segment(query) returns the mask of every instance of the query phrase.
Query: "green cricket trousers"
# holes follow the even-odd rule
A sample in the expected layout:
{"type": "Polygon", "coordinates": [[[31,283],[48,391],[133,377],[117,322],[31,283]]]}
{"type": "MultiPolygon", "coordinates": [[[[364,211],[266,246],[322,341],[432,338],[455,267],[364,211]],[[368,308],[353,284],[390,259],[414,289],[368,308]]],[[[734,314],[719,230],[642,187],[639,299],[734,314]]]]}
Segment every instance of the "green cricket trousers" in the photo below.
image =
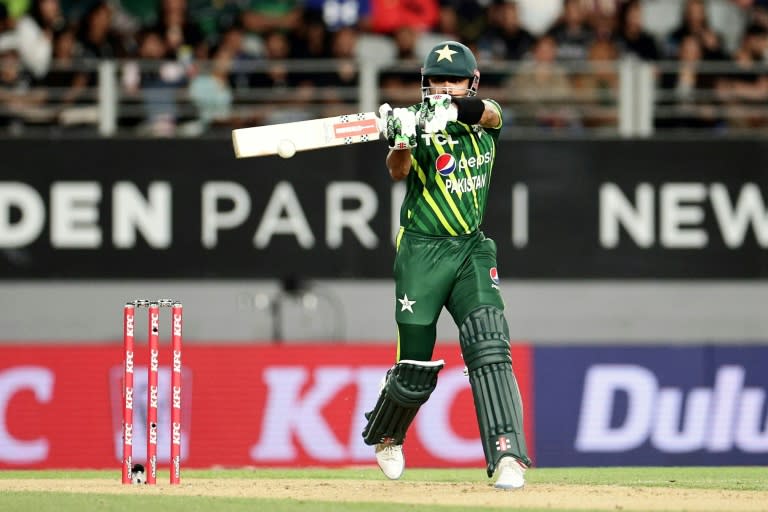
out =
{"type": "Polygon", "coordinates": [[[398,240],[394,269],[396,295],[395,315],[398,331],[398,344],[397,361],[404,359],[427,361],[431,360],[436,339],[436,324],[443,307],[447,309],[456,324],[460,326],[469,314],[480,306],[491,306],[503,311],[504,305],[500,292],[498,272],[496,266],[496,244],[479,230],[467,235],[451,237],[437,237],[401,230],[398,240]]]}

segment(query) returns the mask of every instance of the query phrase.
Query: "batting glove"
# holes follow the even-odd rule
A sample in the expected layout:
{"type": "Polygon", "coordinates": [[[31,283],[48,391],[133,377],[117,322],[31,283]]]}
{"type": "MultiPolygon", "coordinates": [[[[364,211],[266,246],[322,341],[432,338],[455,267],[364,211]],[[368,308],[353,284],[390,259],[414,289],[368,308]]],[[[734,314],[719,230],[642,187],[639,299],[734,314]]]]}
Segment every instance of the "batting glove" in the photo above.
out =
{"type": "Polygon", "coordinates": [[[441,131],[445,129],[448,122],[457,121],[458,111],[450,95],[444,94],[435,94],[425,97],[421,105],[418,116],[420,125],[425,133],[433,133],[441,131]]]}
{"type": "MultiPolygon", "coordinates": [[[[396,108],[386,112],[386,131],[385,135],[389,144],[390,149],[400,150],[413,148],[417,146],[416,129],[416,114],[405,108],[396,108]]],[[[379,113],[382,114],[381,108],[379,113]]]]}

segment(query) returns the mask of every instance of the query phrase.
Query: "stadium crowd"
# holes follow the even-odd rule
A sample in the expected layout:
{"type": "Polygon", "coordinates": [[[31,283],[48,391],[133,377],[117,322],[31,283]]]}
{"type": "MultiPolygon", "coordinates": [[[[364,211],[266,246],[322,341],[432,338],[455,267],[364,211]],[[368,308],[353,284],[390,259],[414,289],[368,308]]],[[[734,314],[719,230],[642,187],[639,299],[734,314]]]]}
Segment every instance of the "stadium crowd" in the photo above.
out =
{"type": "MultiPolygon", "coordinates": [[[[77,126],[96,122],[97,63],[110,59],[119,62],[120,123],[157,135],[174,135],[184,121],[194,120],[195,133],[213,128],[284,121],[348,110],[357,100],[361,61],[381,63],[379,82],[382,101],[405,103],[418,101],[419,66],[425,49],[441,39],[457,39],[470,46],[479,58],[484,93],[529,108],[531,125],[548,129],[616,125],[617,60],[629,56],[658,66],[655,72],[659,89],[658,103],[674,113],[656,120],[658,126],[685,127],[764,126],[768,117],[755,109],[768,98],[768,76],[763,68],[768,49],[768,0],[197,0],[0,0],[0,129],[18,133],[27,125],[77,126]],[[715,72],[706,72],[702,63],[714,63],[715,72]],[[574,108],[589,103],[590,110],[574,108]],[[327,63],[315,68],[311,62],[327,63]]],[[[509,121],[524,124],[523,115],[509,121]]]]}

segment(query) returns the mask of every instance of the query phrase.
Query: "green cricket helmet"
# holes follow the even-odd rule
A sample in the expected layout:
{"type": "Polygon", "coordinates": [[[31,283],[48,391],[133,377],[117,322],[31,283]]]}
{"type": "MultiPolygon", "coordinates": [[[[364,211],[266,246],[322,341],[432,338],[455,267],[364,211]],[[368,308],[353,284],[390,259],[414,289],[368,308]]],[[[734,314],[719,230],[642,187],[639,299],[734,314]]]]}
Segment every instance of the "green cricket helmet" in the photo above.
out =
{"type": "Polygon", "coordinates": [[[480,73],[477,67],[477,61],[471,50],[463,44],[456,41],[442,41],[434,46],[426,56],[421,70],[422,82],[422,97],[429,95],[429,86],[428,77],[444,76],[470,78],[470,85],[467,91],[467,96],[476,96],[479,83],[480,73]]]}

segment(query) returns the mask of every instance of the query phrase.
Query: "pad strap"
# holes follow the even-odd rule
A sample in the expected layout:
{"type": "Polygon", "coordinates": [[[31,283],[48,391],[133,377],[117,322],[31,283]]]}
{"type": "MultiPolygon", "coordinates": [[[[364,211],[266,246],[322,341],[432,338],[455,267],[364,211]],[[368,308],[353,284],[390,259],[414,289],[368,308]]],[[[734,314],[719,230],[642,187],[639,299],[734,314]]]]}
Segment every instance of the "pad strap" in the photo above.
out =
{"type": "Polygon", "coordinates": [[[365,444],[374,445],[390,439],[394,444],[402,444],[407,430],[417,413],[421,405],[426,402],[437,384],[437,375],[444,365],[444,360],[424,362],[426,361],[401,360],[388,371],[384,385],[374,409],[366,415],[368,422],[362,433],[365,444]]]}

